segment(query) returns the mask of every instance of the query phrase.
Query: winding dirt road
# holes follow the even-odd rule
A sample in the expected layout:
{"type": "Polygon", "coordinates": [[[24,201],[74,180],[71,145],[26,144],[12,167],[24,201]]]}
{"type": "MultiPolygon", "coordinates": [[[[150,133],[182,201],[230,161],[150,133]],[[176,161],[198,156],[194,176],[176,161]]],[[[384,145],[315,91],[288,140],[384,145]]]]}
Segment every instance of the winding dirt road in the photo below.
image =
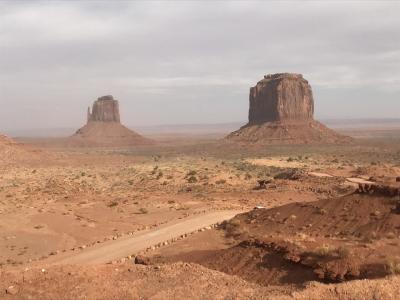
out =
{"type": "Polygon", "coordinates": [[[51,265],[74,264],[86,265],[106,263],[126,257],[144,250],[150,247],[177,237],[232,218],[243,211],[233,211],[216,211],[190,218],[174,224],[167,224],[163,227],[148,231],[142,232],[132,236],[123,237],[119,239],[106,242],[87,248],[78,252],[73,252],[63,253],[49,258],[44,262],[51,265]]]}

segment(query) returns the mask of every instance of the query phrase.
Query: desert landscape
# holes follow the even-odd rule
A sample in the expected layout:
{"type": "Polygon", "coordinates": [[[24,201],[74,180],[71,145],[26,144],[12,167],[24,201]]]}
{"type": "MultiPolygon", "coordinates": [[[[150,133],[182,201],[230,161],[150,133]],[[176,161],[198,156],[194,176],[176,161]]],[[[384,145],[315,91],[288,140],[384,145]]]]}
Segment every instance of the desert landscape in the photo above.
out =
{"type": "Polygon", "coordinates": [[[372,300],[396,300],[400,293],[400,54],[400,17],[400,2],[392,1],[221,1],[13,1],[0,1],[0,248],[0,299],[69,299],[171,299],[372,300]]]}
{"type": "Polygon", "coordinates": [[[347,136],[367,129],[344,129],[338,133],[313,120],[314,101],[310,87],[303,89],[304,80],[301,75],[275,74],[265,78],[278,78],[278,84],[259,88],[258,104],[250,100],[250,123],[238,131],[218,139],[201,136],[197,138],[145,138],[121,125],[117,101],[112,96],[100,97],[88,117],[88,124],[71,137],[42,140],[1,138],[0,235],[1,297],[22,299],[87,298],[150,298],[155,299],[182,298],[321,299],[352,299],[357,298],[394,299],[399,288],[400,262],[400,167],[399,163],[400,139],[392,128],[385,131],[394,133],[392,138],[377,136],[372,128],[368,137],[354,138],[347,136]],[[296,99],[307,99],[303,107],[296,106],[296,99]],[[258,113],[257,124],[251,125],[254,111],[258,113]],[[298,128],[302,128],[300,137],[296,135],[298,128]]]}

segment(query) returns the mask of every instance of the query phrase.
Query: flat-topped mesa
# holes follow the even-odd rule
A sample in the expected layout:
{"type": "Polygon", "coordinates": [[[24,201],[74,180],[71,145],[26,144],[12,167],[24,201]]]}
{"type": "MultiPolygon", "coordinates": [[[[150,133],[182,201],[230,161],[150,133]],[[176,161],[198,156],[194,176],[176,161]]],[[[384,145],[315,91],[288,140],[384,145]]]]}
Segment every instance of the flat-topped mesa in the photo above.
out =
{"type": "Polygon", "coordinates": [[[98,98],[94,103],[92,108],[92,112],[90,112],[90,106],[88,109],[87,118],[87,122],[115,122],[120,123],[119,105],[118,101],[114,99],[112,95],[107,95],[98,98]]]}
{"type": "Polygon", "coordinates": [[[313,120],[314,108],[314,101],[311,87],[301,74],[289,73],[268,74],[254,86],[250,88],[250,94],[249,99],[250,103],[249,114],[249,125],[261,124],[268,122],[303,121],[313,120]]]}
{"type": "Polygon", "coordinates": [[[249,122],[238,130],[233,132],[226,137],[227,140],[243,143],[256,144],[297,144],[320,143],[344,143],[351,142],[351,138],[339,134],[313,119],[314,111],[314,101],[311,87],[301,74],[289,73],[268,74],[254,86],[250,88],[249,103],[250,101],[249,114],[249,122]]]}

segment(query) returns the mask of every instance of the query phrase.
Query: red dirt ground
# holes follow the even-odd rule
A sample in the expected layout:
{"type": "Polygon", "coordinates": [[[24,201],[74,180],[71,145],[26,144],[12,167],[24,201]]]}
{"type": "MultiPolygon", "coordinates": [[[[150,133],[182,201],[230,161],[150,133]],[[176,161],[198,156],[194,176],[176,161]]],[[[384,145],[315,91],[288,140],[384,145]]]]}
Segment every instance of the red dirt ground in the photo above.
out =
{"type": "Polygon", "coordinates": [[[182,261],[198,263],[209,268],[240,277],[248,281],[267,286],[273,285],[299,287],[308,281],[339,282],[349,280],[369,278],[377,278],[397,273],[400,266],[400,237],[400,215],[396,210],[397,198],[359,194],[354,194],[332,199],[324,199],[313,202],[293,203],[269,209],[259,209],[240,215],[222,225],[225,235],[236,240],[237,244],[229,248],[212,250],[193,251],[173,256],[154,258],[154,262],[182,261]]]}
{"type": "Polygon", "coordinates": [[[142,145],[150,145],[154,143],[154,141],[150,140],[131,130],[119,123],[115,122],[90,122],[78,130],[67,142],[68,146],[89,147],[87,146],[96,147],[122,147],[142,145]]]}
{"type": "Polygon", "coordinates": [[[317,121],[311,120],[313,121],[295,122],[270,122],[259,125],[244,126],[238,130],[228,135],[227,140],[241,143],[262,144],[317,144],[321,143],[334,144],[340,144],[352,142],[352,138],[340,134],[329,128],[317,121]]]}

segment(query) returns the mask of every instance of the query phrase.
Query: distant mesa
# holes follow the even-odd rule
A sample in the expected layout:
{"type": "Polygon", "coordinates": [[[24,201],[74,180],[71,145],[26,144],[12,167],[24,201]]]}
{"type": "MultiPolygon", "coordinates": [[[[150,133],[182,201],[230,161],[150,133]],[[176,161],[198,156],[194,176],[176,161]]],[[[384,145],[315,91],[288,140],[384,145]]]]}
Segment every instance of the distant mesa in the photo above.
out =
{"type": "Polygon", "coordinates": [[[253,125],[268,122],[301,121],[313,120],[314,108],[314,102],[311,87],[301,74],[284,73],[284,74],[265,75],[263,80],[259,81],[255,87],[250,88],[250,95],[249,124],[253,125]]]}
{"type": "Polygon", "coordinates": [[[87,122],[97,121],[100,122],[120,122],[119,105],[118,101],[114,99],[112,95],[107,95],[98,98],[93,105],[92,112],[90,112],[90,107],[88,107],[88,111],[87,122]]]}
{"type": "Polygon", "coordinates": [[[345,143],[351,141],[351,138],[339,134],[314,119],[314,101],[311,87],[301,74],[288,73],[268,74],[254,86],[250,88],[250,92],[249,99],[250,103],[249,114],[249,122],[243,127],[227,136],[227,140],[249,143],[282,144],[334,143],[345,143]]]}
{"type": "Polygon", "coordinates": [[[98,98],[93,104],[92,109],[88,108],[87,115],[87,124],[78,130],[71,138],[75,146],[92,146],[101,147],[105,146],[120,147],[142,145],[153,144],[151,140],[144,137],[122,125],[120,121],[119,102],[111,95],[107,95],[98,98]]]}

